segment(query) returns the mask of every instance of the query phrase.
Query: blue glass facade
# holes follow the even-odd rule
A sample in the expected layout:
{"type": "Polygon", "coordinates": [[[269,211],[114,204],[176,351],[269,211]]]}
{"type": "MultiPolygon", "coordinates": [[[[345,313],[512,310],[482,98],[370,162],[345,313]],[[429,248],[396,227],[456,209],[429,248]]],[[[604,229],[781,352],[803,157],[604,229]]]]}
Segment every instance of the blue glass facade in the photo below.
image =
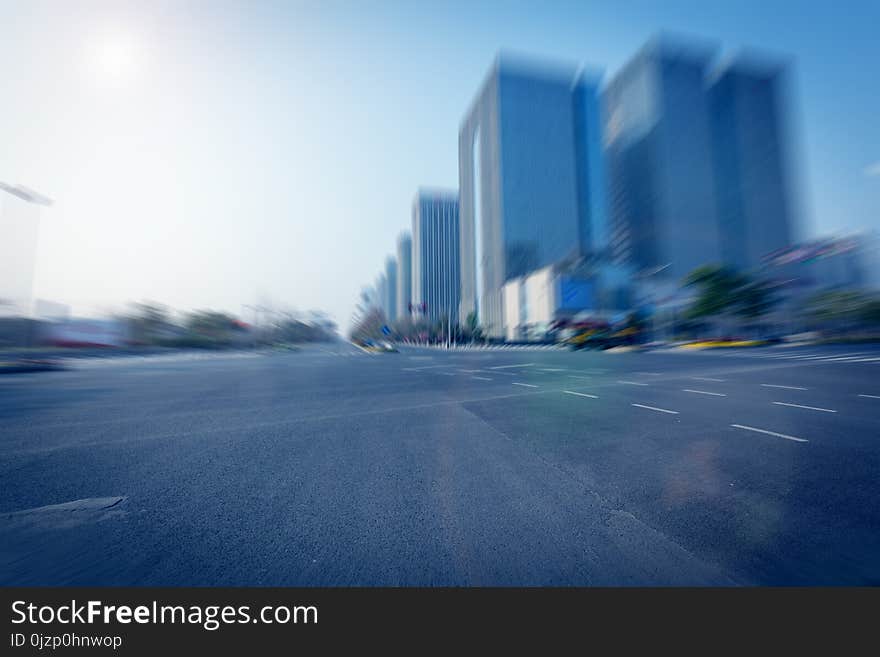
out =
{"type": "Polygon", "coordinates": [[[410,233],[402,233],[398,239],[397,246],[397,262],[398,266],[397,279],[397,318],[409,317],[410,313],[410,305],[412,302],[412,239],[410,233]]]}
{"type": "Polygon", "coordinates": [[[385,268],[386,289],[385,291],[386,297],[383,305],[386,309],[386,317],[390,323],[397,319],[397,302],[398,272],[397,261],[392,255],[386,259],[385,268]]]}
{"type": "Polygon", "coordinates": [[[743,269],[759,267],[764,257],[774,251],[785,248],[792,243],[789,183],[786,177],[783,117],[785,105],[783,68],[767,63],[753,63],[740,60],[731,64],[716,75],[709,89],[712,123],[713,149],[718,191],[718,211],[722,240],[722,255],[726,262],[743,269]]]}
{"type": "Polygon", "coordinates": [[[662,278],[679,280],[700,265],[719,262],[721,258],[717,216],[708,100],[705,90],[705,75],[712,56],[712,51],[654,43],[645,48],[611,82],[605,92],[605,139],[609,173],[609,198],[613,252],[618,261],[630,264],[638,272],[662,271],[662,278]]]}
{"type": "Polygon", "coordinates": [[[462,273],[461,316],[476,311],[490,335],[504,335],[503,285],[506,281],[563,261],[572,260],[591,251],[593,235],[604,234],[604,204],[601,193],[601,148],[596,81],[576,76],[575,67],[555,66],[551,68],[503,56],[497,60],[462,125],[459,144],[460,166],[462,273]]]}
{"type": "Polygon", "coordinates": [[[460,295],[459,204],[457,196],[454,192],[419,191],[413,205],[412,230],[412,286],[413,302],[423,315],[434,321],[450,319],[453,323],[458,321],[460,295]]]}

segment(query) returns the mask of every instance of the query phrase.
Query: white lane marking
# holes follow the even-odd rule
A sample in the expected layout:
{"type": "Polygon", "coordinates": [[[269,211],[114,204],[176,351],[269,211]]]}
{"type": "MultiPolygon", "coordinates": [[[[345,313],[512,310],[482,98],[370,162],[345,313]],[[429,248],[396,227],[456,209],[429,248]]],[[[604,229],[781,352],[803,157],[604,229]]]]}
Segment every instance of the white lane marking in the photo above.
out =
{"type": "Polygon", "coordinates": [[[706,377],[692,377],[692,379],[696,380],[714,382],[723,382],[726,380],[722,379],[706,377]]]}
{"type": "Polygon", "coordinates": [[[519,364],[500,366],[496,366],[488,368],[493,370],[513,368],[533,366],[535,363],[522,363],[524,364],[519,364]]]}
{"type": "Polygon", "coordinates": [[[455,373],[447,372],[437,372],[437,374],[448,376],[455,376],[455,373]]]}
{"type": "Polygon", "coordinates": [[[636,372],[636,374],[647,376],[662,376],[662,374],[661,373],[651,372],[636,372]]]}
{"type": "Polygon", "coordinates": [[[566,371],[566,368],[539,368],[540,371],[549,372],[557,372],[566,371]]]}
{"type": "Polygon", "coordinates": [[[641,408],[655,411],[670,414],[679,414],[679,412],[655,407],[636,403],[633,403],[630,405],[641,408]]]}
{"type": "Polygon", "coordinates": [[[731,427],[752,431],[785,439],[797,442],[809,442],[808,440],[771,431],[737,424],[730,424],[731,427]]]}
{"type": "Polygon", "coordinates": [[[645,383],[628,381],[620,380],[617,381],[618,384],[632,385],[639,386],[647,386],[650,384],[645,383]]]}
{"type": "Polygon", "coordinates": [[[574,395],[584,397],[595,399],[598,399],[598,396],[590,394],[577,392],[573,391],[564,390],[563,392],[566,394],[574,395]]]}
{"type": "Polygon", "coordinates": [[[805,409],[818,411],[832,413],[838,412],[835,410],[816,407],[802,405],[790,403],[774,401],[773,404],[785,406],[805,409]]]}
{"type": "Polygon", "coordinates": [[[860,394],[857,396],[865,398],[877,399],[880,399],[880,396],[876,395],[864,394],[860,394]]]}
{"type": "Polygon", "coordinates": [[[771,384],[759,384],[763,387],[777,388],[786,389],[806,391],[809,388],[795,386],[791,386],[771,384]]]}
{"type": "Polygon", "coordinates": [[[484,377],[474,376],[471,378],[475,380],[488,381],[492,381],[492,379],[490,378],[484,377]]]}
{"type": "Polygon", "coordinates": [[[707,395],[716,396],[720,396],[725,397],[728,395],[721,393],[711,392],[692,389],[683,389],[684,392],[707,395]]]}
{"type": "Polygon", "coordinates": [[[535,388],[539,387],[537,385],[522,383],[516,382],[512,382],[512,385],[516,385],[526,387],[535,388]]]}

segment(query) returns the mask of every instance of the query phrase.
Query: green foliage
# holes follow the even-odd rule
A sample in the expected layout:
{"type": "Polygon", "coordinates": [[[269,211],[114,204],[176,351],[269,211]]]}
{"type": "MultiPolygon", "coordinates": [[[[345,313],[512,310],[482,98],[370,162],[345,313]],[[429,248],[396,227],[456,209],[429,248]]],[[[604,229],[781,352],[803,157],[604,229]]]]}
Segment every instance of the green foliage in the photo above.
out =
{"type": "Polygon", "coordinates": [[[836,290],[819,293],[808,299],[805,305],[805,313],[815,320],[822,322],[841,322],[860,323],[875,326],[880,325],[880,298],[869,296],[857,291],[849,290],[836,290]]]}
{"type": "Polygon", "coordinates": [[[688,319],[697,319],[711,317],[729,313],[752,321],[768,313],[778,301],[769,283],[724,266],[714,265],[705,265],[696,269],[685,278],[684,285],[698,288],[697,298],[686,313],[688,319]]]}

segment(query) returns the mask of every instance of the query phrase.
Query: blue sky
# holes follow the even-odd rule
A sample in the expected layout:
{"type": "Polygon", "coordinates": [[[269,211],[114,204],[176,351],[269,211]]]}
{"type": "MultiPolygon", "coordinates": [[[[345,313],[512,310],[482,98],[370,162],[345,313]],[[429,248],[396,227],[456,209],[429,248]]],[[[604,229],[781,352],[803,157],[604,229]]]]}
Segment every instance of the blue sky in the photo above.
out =
{"type": "Polygon", "coordinates": [[[79,313],[112,307],[127,300],[150,298],[181,308],[212,307],[239,313],[242,305],[265,300],[280,307],[325,308],[345,325],[361,286],[373,280],[400,231],[409,226],[411,201],[418,185],[457,187],[457,126],[499,49],[591,65],[612,75],[649,37],[662,30],[716,40],[724,52],[749,47],[793,58],[801,206],[808,235],[880,227],[880,171],[870,174],[880,159],[879,2],[826,3],[765,1],[467,2],[168,2],[0,0],[4,21],[0,33],[0,180],[25,184],[56,198],[57,205],[43,216],[37,265],[36,296],[73,303],[79,313]]]}

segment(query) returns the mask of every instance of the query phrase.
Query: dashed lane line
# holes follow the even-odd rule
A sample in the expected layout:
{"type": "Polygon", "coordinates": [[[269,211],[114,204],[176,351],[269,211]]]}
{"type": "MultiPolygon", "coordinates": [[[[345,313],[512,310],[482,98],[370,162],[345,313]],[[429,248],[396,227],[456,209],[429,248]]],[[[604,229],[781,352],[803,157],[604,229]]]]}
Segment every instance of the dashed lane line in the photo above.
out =
{"type": "Polygon", "coordinates": [[[594,399],[600,398],[596,395],[584,393],[574,391],[564,390],[563,393],[571,395],[579,396],[594,399]]]}
{"type": "Polygon", "coordinates": [[[729,426],[736,428],[755,432],[773,436],[796,442],[810,442],[806,439],[800,438],[767,430],[738,424],[732,424],[729,426]]]}
{"type": "Polygon", "coordinates": [[[809,406],[790,403],[774,401],[773,404],[778,405],[784,406],[804,409],[817,411],[831,413],[836,413],[836,410],[809,406]]]}
{"type": "Polygon", "coordinates": [[[692,389],[683,389],[684,392],[706,395],[715,396],[726,397],[726,394],[707,391],[704,391],[692,389]]]}
{"type": "Polygon", "coordinates": [[[641,408],[655,411],[668,414],[679,414],[679,412],[677,411],[665,409],[636,403],[633,403],[630,405],[641,408]]]}

